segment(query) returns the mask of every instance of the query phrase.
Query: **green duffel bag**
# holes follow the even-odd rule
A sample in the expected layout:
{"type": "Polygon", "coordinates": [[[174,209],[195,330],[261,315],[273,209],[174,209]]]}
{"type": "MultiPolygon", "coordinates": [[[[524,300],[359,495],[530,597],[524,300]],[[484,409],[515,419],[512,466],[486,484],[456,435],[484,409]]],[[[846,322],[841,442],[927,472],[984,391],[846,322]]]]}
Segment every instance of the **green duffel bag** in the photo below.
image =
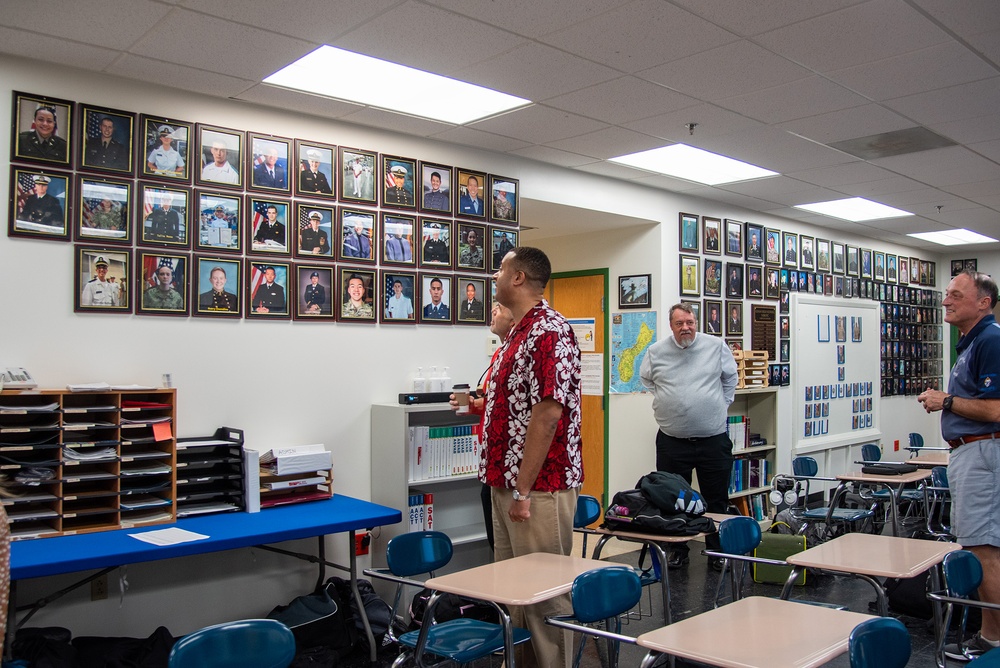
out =
{"type": "MultiPolygon", "coordinates": [[[[753,556],[776,560],[785,560],[788,556],[806,550],[806,536],[780,533],[774,533],[769,531],[762,534],[761,544],[754,550],[753,556]]],[[[786,567],[753,563],[753,580],[758,583],[784,584],[791,571],[791,567],[786,567]]],[[[806,573],[804,568],[794,583],[796,585],[805,585],[806,573]]]]}

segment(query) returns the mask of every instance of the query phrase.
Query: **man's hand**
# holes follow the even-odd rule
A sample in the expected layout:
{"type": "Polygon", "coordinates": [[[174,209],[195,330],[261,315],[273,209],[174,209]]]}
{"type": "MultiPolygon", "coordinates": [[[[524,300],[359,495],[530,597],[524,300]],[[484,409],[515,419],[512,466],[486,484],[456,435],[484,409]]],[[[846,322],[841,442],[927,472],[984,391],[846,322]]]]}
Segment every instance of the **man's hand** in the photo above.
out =
{"type": "Polygon", "coordinates": [[[939,390],[927,389],[916,398],[923,406],[925,411],[928,413],[939,411],[943,409],[943,401],[948,394],[939,390]]]}
{"type": "Polygon", "coordinates": [[[529,497],[528,499],[517,501],[512,500],[508,510],[508,514],[512,522],[519,523],[527,521],[531,517],[530,510],[531,501],[529,497]]]}

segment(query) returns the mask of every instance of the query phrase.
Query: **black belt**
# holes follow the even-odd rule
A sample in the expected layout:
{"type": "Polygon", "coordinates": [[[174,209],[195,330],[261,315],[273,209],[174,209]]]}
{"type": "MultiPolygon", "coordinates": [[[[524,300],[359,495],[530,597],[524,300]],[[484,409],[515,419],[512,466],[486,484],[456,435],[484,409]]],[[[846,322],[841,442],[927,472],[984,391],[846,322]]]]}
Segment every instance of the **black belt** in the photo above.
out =
{"type": "Polygon", "coordinates": [[[965,444],[983,440],[1000,439],[1000,432],[987,433],[987,434],[963,436],[955,439],[947,440],[947,442],[953,449],[965,444]]]}

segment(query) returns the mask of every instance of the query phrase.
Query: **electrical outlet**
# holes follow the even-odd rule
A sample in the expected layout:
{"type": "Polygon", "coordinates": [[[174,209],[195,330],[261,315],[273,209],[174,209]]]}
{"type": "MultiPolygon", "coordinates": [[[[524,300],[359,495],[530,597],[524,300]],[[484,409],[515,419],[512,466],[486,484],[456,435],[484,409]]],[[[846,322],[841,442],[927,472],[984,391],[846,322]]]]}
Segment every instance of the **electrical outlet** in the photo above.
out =
{"type": "Polygon", "coordinates": [[[105,574],[91,581],[91,601],[106,600],[108,597],[108,578],[107,574],[105,574]]]}

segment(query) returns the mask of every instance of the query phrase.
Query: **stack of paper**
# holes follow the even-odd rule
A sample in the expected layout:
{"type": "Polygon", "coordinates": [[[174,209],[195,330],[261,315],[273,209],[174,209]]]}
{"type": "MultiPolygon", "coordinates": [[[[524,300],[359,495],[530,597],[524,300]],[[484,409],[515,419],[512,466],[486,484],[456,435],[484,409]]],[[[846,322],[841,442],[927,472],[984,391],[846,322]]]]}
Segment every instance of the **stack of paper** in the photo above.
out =
{"type": "Polygon", "coordinates": [[[274,475],[285,475],[330,469],[332,465],[332,453],[321,444],[292,446],[271,449],[260,456],[260,462],[261,468],[274,475]]]}

